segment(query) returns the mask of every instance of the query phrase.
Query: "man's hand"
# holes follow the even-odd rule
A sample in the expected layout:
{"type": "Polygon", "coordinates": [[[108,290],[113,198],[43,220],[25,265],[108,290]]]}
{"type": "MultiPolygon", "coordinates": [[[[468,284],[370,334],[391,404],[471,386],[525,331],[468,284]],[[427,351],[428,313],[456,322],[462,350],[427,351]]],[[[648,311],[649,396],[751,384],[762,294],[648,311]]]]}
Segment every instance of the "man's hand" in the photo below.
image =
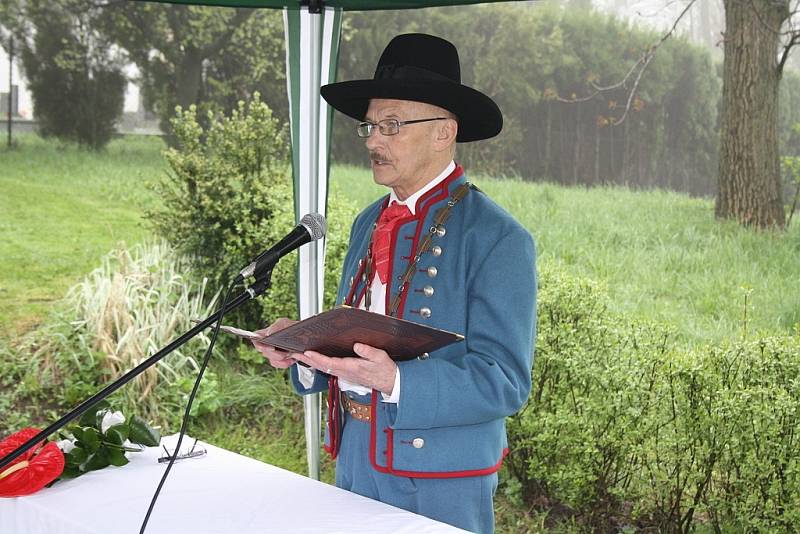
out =
{"type": "MultiPolygon", "coordinates": [[[[287,368],[296,363],[295,354],[285,351],[276,348],[256,341],[252,341],[255,348],[265,356],[273,367],[283,369],[287,368]]],[[[264,329],[255,331],[263,336],[270,335],[284,329],[297,322],[286,318],[280,318],[264,329]]]]}
{"type": "Polygon", "coordinates": [[[302,354],[292,354],[293,358],[321,371],[343,378],[350,382],[362,385],[379,391],[387,395],[391,395],[394,385],[397,366],[384,350],[360,343],[356,343],[353,348],[358,357],[338,358],[332,358],[313,351],[307,351],[302,354]]]}

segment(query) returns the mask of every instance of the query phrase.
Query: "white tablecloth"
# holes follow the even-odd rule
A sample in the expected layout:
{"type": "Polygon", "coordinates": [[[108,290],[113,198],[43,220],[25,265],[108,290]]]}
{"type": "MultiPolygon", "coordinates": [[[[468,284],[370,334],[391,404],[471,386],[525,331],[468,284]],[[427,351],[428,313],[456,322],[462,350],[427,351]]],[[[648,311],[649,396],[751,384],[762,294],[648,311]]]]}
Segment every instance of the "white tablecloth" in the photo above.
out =
{"type": "MultiPolygon", "coordinates": [[[[146,534],[349,533],[456,533],[462,530],[337,488],[214,446],[202,444],[209,451],[205,457],[177,461],[165,484],[148,524],[146,534]]],[[[154,491],[166,465],[157,463],[157,458],[164,453],[155,447],[129,455],[131,462],[124,467],[111,467],[64,482],[60,482],[31,496],[0,500],[0,534],[137,534],[154,491]]],[[[194,442],[186,437],[181,449],[194,442]]],[[[161,441],[169,446],[174,436],[161,441]]]]}

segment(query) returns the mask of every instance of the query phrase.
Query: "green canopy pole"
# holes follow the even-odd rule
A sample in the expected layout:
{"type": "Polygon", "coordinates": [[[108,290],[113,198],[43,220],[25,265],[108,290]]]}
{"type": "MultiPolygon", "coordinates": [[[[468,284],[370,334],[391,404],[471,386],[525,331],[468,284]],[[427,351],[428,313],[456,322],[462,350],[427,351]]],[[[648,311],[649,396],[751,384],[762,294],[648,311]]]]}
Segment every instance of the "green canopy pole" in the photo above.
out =
{"type": "MultiPolygon", "coordinates": [[[[304,214],[312,212],[326,215],[332,111],[320,97],[320,86],[335,81],[341,30],[342,8],[323,8],[317,14],[305,9],[284,9],[284,19],[287,47],[287,80],[290,108],[295,214],[298,221],[304,214]]],[[[322,311],[324,288],[324,240],[319,240],[299,249],[297,299],[300,318],[304,319],[322,311]]],[[[319,469],[321,434],[321,394],[303,396],[308,469],[309,477],[319,480],[319,469]]]]}

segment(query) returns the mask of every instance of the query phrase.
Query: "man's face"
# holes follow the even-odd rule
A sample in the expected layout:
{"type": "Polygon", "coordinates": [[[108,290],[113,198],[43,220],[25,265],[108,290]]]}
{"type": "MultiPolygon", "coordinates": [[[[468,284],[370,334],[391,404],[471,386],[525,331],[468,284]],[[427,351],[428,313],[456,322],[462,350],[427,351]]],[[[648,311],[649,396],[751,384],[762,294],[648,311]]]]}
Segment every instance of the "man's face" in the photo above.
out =
{"type": "MultiPolygon", "coordinates": [[[[370,157],[374,181],[379,184],[392,188],[399,197],[403,199],[414,193],[437,175],[442,169],[434,169],[436,153],[434,146],[437,125],[442,121],[432,121],[401,126],[398,134],[387,136],[380,133],[377,126],[365,141],[370,157]]],[[[365,119],[375,124],[384,119],[395,119],[401,121],[441,117],[443,110],[431,105],[410,101],[387,99],[371,99],[365,119]]]]}

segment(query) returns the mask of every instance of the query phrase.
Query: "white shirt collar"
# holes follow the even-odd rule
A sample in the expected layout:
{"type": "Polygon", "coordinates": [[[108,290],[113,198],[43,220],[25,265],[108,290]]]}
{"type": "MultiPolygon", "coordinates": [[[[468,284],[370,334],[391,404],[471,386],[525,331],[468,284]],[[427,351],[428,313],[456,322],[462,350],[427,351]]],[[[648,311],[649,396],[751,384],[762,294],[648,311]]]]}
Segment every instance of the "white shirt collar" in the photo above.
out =
{"type": "Polygon", "coordinates": [[[415,214],[417,200],[423,195],[438,185],[448,177],[452,173],[456,166],[454,161],[452,159],[448,166],[434,179],[429,182],[419,190],[404,200],[399,199],[393,190],[390,192],[389,204],[395,202],[408,207],[412,214],[415,214]]]}

